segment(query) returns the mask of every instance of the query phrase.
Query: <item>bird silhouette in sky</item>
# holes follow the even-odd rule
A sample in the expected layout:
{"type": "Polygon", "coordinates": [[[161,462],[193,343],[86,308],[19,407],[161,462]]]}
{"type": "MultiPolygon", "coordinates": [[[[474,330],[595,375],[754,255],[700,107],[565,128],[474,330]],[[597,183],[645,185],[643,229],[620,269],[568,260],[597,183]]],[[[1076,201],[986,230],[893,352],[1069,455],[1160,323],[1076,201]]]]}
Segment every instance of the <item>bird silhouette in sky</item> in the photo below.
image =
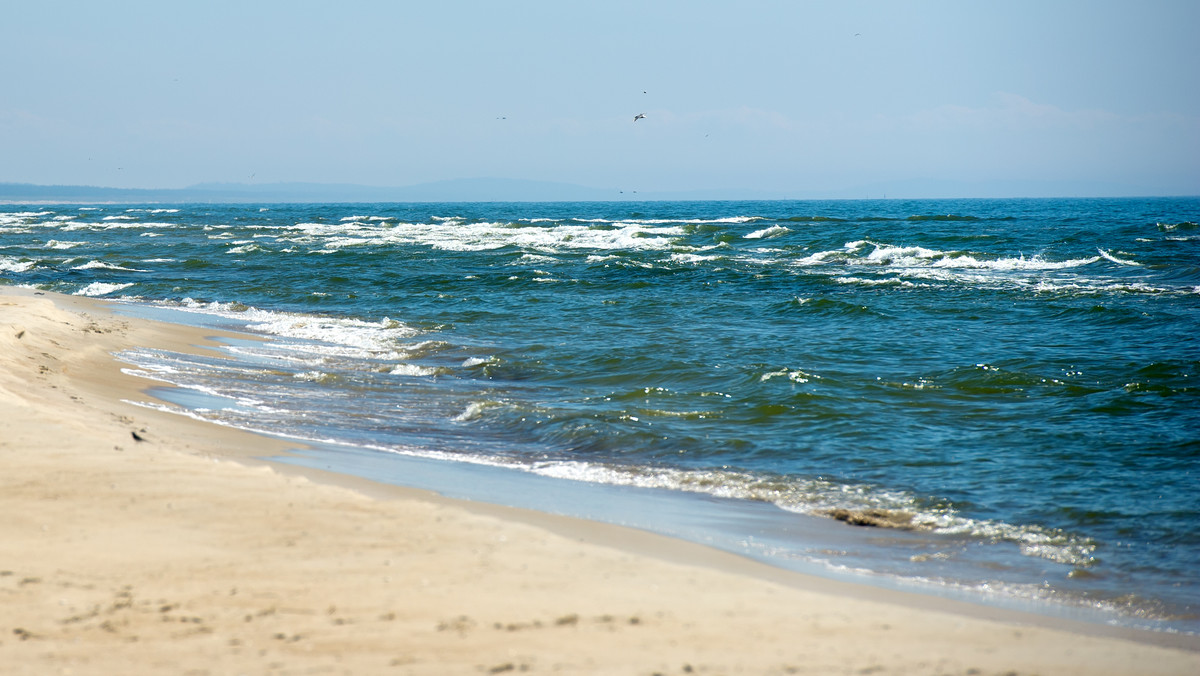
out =
{"type": "Polygon", "coordinates": [[[635,122],[646,117],[647,116],[643,113],[638,113],[634,118],[635,122]]]}

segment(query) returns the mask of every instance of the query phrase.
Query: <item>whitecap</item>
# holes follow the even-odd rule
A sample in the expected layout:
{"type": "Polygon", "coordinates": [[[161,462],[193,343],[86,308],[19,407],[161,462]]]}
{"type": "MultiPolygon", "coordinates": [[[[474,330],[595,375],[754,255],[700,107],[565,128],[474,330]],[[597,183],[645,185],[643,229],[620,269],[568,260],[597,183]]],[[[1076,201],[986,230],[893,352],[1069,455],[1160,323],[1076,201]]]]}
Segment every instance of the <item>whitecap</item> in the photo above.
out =
{"type": "Polygon", "coordinates": [[[793,264],[797,266],[801,266],[824,265],[828,263],[826,259],[840,254],[844,254],[844,251],[832,250],[834,251],[824,251],[815,253],[801,259],[796,260],[793,264]]]}
{"type": "Polygon", "coordinates": [[[241,254],[259,252],[264,250],[262,247],[254,243],[249,243],[238,246],[233,246],[225,252],[228,254],[241,254]]]}
{"type": "Polygon", "coordinates": [[[1103,258],[1110,261],[1121,265],[1130,266],[1141,266],[1141,264],[1136,262],[1119,258],[1111,254],[1110,252],[1103,249],[1098,249],[1098,251],[1103,258]]]}
{"type": "Polygon", "coordinates": [[[670,255],[670,260],[675,263],[688,265],[718,260],[719,256],[694,254],[686,253],[674,253],[670,255]]]}
{"type": "Polygon", "coordinates": [[[389,373],[392,375],[411,376],[431,376],[438,374],[438,369],[428,367],[424,367],[412,364],[399,364],[391,369],[389,373]]]}
{"type": "Polygon", "coordinates": [[[87,244],[87,242],[48,240],[44,246],[46,249],[65,250],[87,244]]]}
{"type": "Polygon", "coordinates": [[[1095,257],[1057,261],[1050,261],[1038,256],[1027,258],[1022,255],[1016,258],[1002,258],[994,260],[980,260],[968,255],[962,255],[948,258],[935,262],[934,266],[948,268],[979,269],[1002,271],[1035,271],[1068,269],[1087,265],[1097,262],[1101,258],[1095,257]]]}
{"type": "Polygon", "coordinates": [[[477,419],[481,417],[484,410],[494,404],[482,402],[471,402],[465,409],[465,410],[454,418],[455,421],[464,422],[477,419]]]}
{"type": "Polygon", "coordinates": [[[780,225],[775,225],[770,227],[752,232],[744,236],[745,239],[757,239],[781,236],[792,231],[788,228],[780,225]]]}
{"type": "Polygon", "coordinates": [[[881,263],[886,265],[897,264],[916,264],[923,260],[926,260],[946,255],[943,252],[922,247],[903,247],[874,244],[875,248],[867,257],[867,261],[874,263],[881,263]]]}
{"type": "Polygon", "coordinates": [[[798,384],[808,383],[813,378],[818,378],[820,377],[805,372],[799,369],[793,370],[785,368],[775,371],[765,373],[759,378],[760,382],[766,382],[777,377],[785,377],[791,381],[798,384]]]}
{"type": "Polygon", "coordinates": [[[0,271],[5,272],[14,272],[19,273],[26,272],[37,264],[33,261],[21,261],[10,257],[0,258],[0,271]]]}
{"type": "Polygon", "coordinates": [[[94,282],[76,291],[74,295],[89,296],[93,297],[107,295],[127,288],[133,285],[132,283],[123,283],[119,284],[113,283],[94,282]]]}
{"type": "Polygon", "coordinates": [[[296,373],[292,376],[296,381],[311,382],[322,382],[330,378],[328,373],[313,370],[315,371],[309,371],[296,373]]]}
{"type": "Polygon", "coordinates": [[[75,270],[84,270],[99,269],[112,270],[124,272],[149,272],[146,270],[124,267],[119,265],[115,265],[95,260],[85,263],[71,268],[75,270]]]}
{"type": "Polygon", "coordinates": [[[387,318],[376,321],[262,310],[239,303],[199,302],[187,297],[176,306],[180,309],[225,317],[245,323],[248,330],[288,338],[319,342],[309,343],[283,343],[277,346],[284,349],[345,356],[396,358],[402,357],[397,351],[402,339],[420,335],[420,331],[401,322],[387,318]]]}
{"type": "Polygon", "coordinates": [[[860,277],[846,276],[839,276],[831,278],[839,284],[873,286],[895,286],[909,288],[918,288],[923,286],[912,281],[891,277],[887,278],[869,279],[860,277]]]}
{"type": "Polygon", "coordinates": [[[353,221],[328,224],[316,223],[300,223],[287,228],[281,239],[298,243],[319,245],[326,251],[355,246],[378,246],[416,244],[449,251],[481,251],[512,247],[549,252],[575,249],[630,250],[666,249],[673,245],[676,238],[685,234],[681,226],[657,227],[634,223],[604,226],[569,224],[546,226],[508,222],[481,222],[469,223],[449,218],[434,218],[432,223],[368,223],[353,221]]]}

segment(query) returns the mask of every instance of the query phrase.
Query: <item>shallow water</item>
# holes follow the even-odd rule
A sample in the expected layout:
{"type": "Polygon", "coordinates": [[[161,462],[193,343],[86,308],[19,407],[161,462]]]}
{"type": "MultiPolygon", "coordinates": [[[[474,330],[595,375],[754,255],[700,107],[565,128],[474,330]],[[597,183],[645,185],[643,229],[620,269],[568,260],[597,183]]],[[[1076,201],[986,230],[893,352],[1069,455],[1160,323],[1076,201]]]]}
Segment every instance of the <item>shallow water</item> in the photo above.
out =
{"type": "MultiPolygon", "coordinates": [[[[733,515],[747,502],[768,507],[778,531],[796,514],[853,532],[846,544],[811,546],[798,534],[776,538],[755,554],[837,570],[871,570],[890,579],[1105,610],[1110,620],[1197,632],[1200,493],[1200,397],[1195,383],[1200,360],[1200,199],[650,203],[89,206],[7,207],[0,211],[0,281],[123,300],[144,311],[170,311],[174,320],[242,329],[272,339],[230,343],[231,362],[142,350],[122,355],[131,368],[192,393],[173,400],[203,418],[335,444],[325,455],[382,474],[398,454],[508,468],[525,474],[707,497],[733,515]],[[913,530],[852,529],[827,518],[848,512],[898,523],[913,530]]],[[[736,543],[739,518],[709,518],[712,531],[736,543]]]]}

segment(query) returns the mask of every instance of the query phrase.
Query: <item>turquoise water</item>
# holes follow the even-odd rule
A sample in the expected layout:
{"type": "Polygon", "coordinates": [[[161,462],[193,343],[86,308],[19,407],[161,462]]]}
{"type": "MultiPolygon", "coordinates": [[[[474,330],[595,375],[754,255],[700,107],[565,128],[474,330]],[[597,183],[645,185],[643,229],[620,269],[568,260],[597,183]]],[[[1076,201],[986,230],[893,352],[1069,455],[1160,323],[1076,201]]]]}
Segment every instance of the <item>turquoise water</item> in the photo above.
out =
{"type": "MultiPolygon", "coordinates": [[[[401,461],[435,459],[578,482],[579,490],[649,489],[710,500],[722,515],[767,508],[781,533],[805,519],[848,534],[815,547],[801,535],[779,535],[760,556],[1096,610],[1111,620],[1177,631],[1200,631],[1200,519],[1200,198],[1123,199],[491,204],[171,205],[0,206],[0,281],[171,311],[177,321],[235,328],[271,338],[229,344],[227,361],[141,350],[121,355],[133,369],[176,389],[176,405],[209,420],[329,443],[322,460],[402,482],[401,461]],[[853,528],[835,519],[864,514],[904,529],[853,528]]],[[[738,518],[711,517],[714,527],[737,541],[738,518]]],[[[622,502],[620,490],[596,502],[622,502]]]]}

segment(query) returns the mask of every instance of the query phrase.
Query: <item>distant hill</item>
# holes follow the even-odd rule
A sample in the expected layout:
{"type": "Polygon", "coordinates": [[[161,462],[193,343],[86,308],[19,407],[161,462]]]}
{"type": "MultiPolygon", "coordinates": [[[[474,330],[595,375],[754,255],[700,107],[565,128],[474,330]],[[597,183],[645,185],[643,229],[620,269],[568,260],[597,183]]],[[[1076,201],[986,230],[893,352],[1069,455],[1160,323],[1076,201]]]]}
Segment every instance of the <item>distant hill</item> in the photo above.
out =
{"type": "Polygon", "coordinates": [[[185,191],[170,190],[125,189],[89,186],[52,186],[14,183],[0,183],[0,202],[131,202],[156,202],[179,201],[185,191]]]}

